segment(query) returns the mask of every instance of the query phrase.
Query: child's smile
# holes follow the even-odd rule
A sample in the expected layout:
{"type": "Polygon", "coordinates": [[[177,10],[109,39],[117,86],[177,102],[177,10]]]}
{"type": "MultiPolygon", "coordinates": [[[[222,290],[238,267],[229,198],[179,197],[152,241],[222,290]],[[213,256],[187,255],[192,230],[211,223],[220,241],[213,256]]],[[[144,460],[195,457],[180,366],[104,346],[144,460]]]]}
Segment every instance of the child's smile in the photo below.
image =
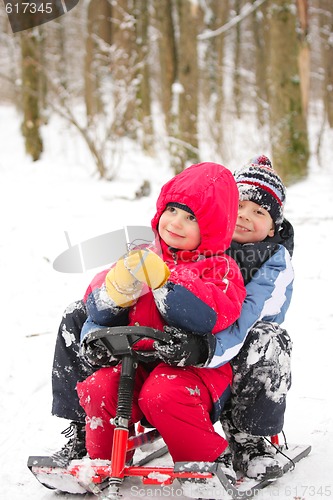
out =
{"type": "Polygon", "coordinates": [[[274,223],[268,211],[257,204],[249,200],[244,201],[240,201],[239,205],[238,216],[233,236],[233,240],[239,243],[252,243],[264,240],[267,236],[273,237],[274,233],[274,223]]]}

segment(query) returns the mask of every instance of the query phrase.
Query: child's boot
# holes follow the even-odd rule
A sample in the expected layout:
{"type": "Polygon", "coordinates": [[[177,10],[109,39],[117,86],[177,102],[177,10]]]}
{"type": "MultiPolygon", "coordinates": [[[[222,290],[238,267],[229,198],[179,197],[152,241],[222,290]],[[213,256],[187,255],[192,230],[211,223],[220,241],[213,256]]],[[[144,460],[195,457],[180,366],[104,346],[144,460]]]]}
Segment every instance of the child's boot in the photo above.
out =
{"type": "Polygon", "coordinates": [[[259,436],[253,436],[240,432],[235,437],[232,445],[233,453],[233,462],[235,469],[240,471],[249,478],[260,479],[267,479],[279,477],[283,475],[283,467],[280,462],[276,459],[276,452],[274,448],[268,444],[264,438],[259,436]]]}
{"type": "Polygon", "coordinates": [[[228,446],[224,452],[214,461],[219,464],[220,464],[221,467],[226,476],[231,483],[231,484],[235,484],[237,477],[236,479],[236,474],[233,465],[233,458],[229,446],[228,446]]]}
{"type": "Polygon", "coordinates": [[[236,472],[238,471],[250,478],[261,479],[277,478],[283,475],[283,467],[280,462],[276,459],[276,452],[274,448],[270,446],[264,437],[251,435],[240,431],[234,426],[227,412],[221,421],[224,432],[229,443],[229,447],[231,451],[233,460],[233,465],[236,472]]]}
{"type": "Polygon", "coordinates": [[[62,433],[67,438],[69,438],[68,442],[57,452],[52,455],[52,458],[61,466],[67,466],[71,460],[79,459],[84,457],[87,453],[85,445],[85,424],[80,422],[75,422],[73,421],[68,428],[65,429],[62,433]]]}

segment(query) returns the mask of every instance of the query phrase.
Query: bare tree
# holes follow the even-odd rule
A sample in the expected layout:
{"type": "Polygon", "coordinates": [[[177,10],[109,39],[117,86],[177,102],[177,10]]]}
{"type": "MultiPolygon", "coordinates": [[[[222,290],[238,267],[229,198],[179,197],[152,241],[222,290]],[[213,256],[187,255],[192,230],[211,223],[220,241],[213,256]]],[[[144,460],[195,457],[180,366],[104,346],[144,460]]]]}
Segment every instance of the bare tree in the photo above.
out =
{"type": "Polygon", "coordinates": [[[322,51],[323,81],[323,97],[325,113],[330,128],[333,128],[333,43],[332,39],[333,25],[333,3],[329,0],[323,0],[321,3],[320,17],[321,35],[322,42],[321,47],[322,51]]]}
{"type": "Polygon", "coordinates": [[[267,18],[267,4],[264,3],[261,7],[259,11],[255,11],[252,17],[252,30],[255,48],[255,82],[256,104],[258,121],[260,126],[264,126],[267,121],[267,106],[268,98],[267,75],[268,62],[269,39],[270,39],[267,18]]]}
{"type": "Polygon", "coordinates": [[[298,31],[297,29],[299,40],[299,55],[298,60],[299,64],[300,80],[302,99],[302,109],[306,116],[307,116],[309,104],[310,76],[310,57],[309,32],[309,25],[308,0],[297,0],[298,16],[298,31]]]}
{"type": "MultiPolygon", "coordinates": [[[[242,52],[241,45],[241,41],[242,33],[240,23],[235,25],[235,42],[234,53],[233,82],[233,97],[236,113],[237,118],[241,118],[241,104],[242,98],[241,94],[242,92],[241,69],[241,56],[242,52]]],[[[240,12],[243,2],[243,0],[234,0],[234,5],[236,16],[239,16],[240,12]]]]}
{"type": "Polygon", "coordinates": [[[111,6],[108,0],[90,0],[87,11],[87,30],[84,71],[85,89],[84,93],[87,116],[90,120],[97,114],[103,111],[103,102],[101,94],[101,81],[105,72],[108,71],[106,63],[106,53],[111,43],[111,6]]]}
{"type": "Polygon", "coordinates": [[[158,74],[158,89],[157,96],[162,108],[167,134],[171,136],[172,110],[172,88],[176,80],[177,64],[177,57],[175,35],[175,30],[172,13],[173,9],[173,1],[167,0],[154,0],[154,23],[157,31],[158,51],[158,57],[160,70],[158,74]]]}
{"type": "Polygon", "coordinates": [[[138,138],[137,137],[136,108],[139,83],[136,77],[138,68],[138,62],[136,40],[135,0],[118,0],[112,3],[112,43],[110,53],[110,65],[112,80],[112,90],[114,121],[114,128],[113,132],[120,137],[125,135],[134,139],[138,138]]]}
{"type": "MultiPolygon", "coordinates": [[[[202,113],[205,118],[205,125],[211,144],[212,150],[215,150],[217,156],[222,157],[224,136],[224,79],[225,69],[224,65],[225,47],[225,39],[223,34],[199,42],[199,50],[202,55],[200,62],[200,82],[202,82],[201,101],[201,105],[202,113]]],[[[225,25],[228,19],[229,11],[229,0],[222,2],[219,0],[211,0],[206,3],[206,11],[204,15],[205,22],[204,31],[212,32],[225,25]]]]}
{"type": "Polygon", "coordinates": [[[307,174],[307,165],[309,154],[309,149],[306,120],[302,107],[302,97],[300,85],[300,76],[298,63],[299,49],[296,27],[296,14],[292,0],[272,0],[269,9],[270,46],[269,55],[269,89],[270,127],[273,163],[275,167],[287,183],[295,182],[307,174]]]}
{"type": "Polygon", "coordinates": [[[172,144],[171,152],[172,154],[172,164],[176,173],[184,169],[187,162],[195,162],[199,159],[198,136],[198,131],[197,127],[198,121],[199,95],[198,83],[199,79],[198,56],[198,45],[197,40],[198,30],[202,22],[202,13],[199,5],[188,0],[183,0],[177,3],[177,10],[179,26],[179,34],[177,42],[177,81],[178,85],[173,85],[173,133],[171,138],[172,144]]]}
{"type": "Polygon", "coordinates": [[[22,86],[22,102],[23,120],[21,129],[25,140],[25,148],[28,155],[35,161],[39,159],[43,149],[43,144],[40,132],[41,121],[40,104],[40,65],[38,64],[39,58],[39,32],[37,27],[32,30],[23,31],[20,35],[21,44],[22,86]]]}
{"type": "Polygon", "coordinates": [[[149,41],[148,37],[149,23],[149,8],[150,4],[145,0],[136,0],[135,14],[136,20],[136,33],[137,65],[137,71],[136,78],[138,79],[137,100],[137,111],[136,118],[139,126],[142,130],[142,134],[138,138],[143,148],[146,152],[153,152],[154,146],[154,135],[152,113],[151,79],[149,61],[149,41]]]}

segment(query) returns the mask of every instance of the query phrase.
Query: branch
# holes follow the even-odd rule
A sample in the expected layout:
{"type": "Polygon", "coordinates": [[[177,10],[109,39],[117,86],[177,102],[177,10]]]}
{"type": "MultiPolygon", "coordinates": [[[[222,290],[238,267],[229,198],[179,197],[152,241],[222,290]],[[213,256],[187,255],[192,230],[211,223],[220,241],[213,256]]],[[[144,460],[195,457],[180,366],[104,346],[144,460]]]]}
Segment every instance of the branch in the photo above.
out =
{"type": "Polygon", "coordinates": [[[266,0],[256,0],[252,5],[246,4],[241,10],[240,14],[236,16],[228,22],[219,28],[215,30],[207,30],[203,33],[197,36],[198,40],[205,40],[216,37],[226,32],[238,24],[248,16],[260,7],[266,0]]]}
{"type": "Polygon", "coordinates": [[[199,149],[195,147],[189,143],[183,140],[179,139],[175,137],[170,136],[169,138],[168,136],[168,140],[170,144],[175,144],[179,146],[183,147],[195,154],[198,155],[200,154],[199,149]]]}

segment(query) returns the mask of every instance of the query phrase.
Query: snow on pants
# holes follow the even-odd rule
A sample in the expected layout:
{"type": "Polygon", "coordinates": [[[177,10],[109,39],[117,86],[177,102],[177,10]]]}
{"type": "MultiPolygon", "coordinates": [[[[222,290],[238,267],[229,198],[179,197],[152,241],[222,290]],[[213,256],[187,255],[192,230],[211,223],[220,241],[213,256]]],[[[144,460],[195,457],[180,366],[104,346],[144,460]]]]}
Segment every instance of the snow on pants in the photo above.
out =
{"type": "MultiPolygon", "coordinates": [[[[132,423],[139,421],[144,417],[160,432],[174,461],[213,461],[226,449],[227,441],[215,431],[210,416],[213,406],[210,393],[198,374],[200,369],[193,367],[182,368],[169,366],[161,362],[150,374],[140,364],[136,373],[132,418],[132,423]]],[[[77,386],[80,402],[86,413],[86,445],[89,456],[93,458],[110,459],[114,428],[109,419],[115,417],[120,369],[119,364],[117,367],[100,369],[77,386]]],[[[230,379],[226,376],[226,391],[229,390],[230,379]]]]}
{"type": "Polygon", "coordinates": [[[67,307],[63,315],[58,331],[55,348],[52,372],[52,391],[53,395],[52,408],[52,414],[59,417],[79,422],[85,422],[85,415],[83,410],[79,403],[76,388],[77,382],[86,379],[94,370],[79,357],[80,337],[80,333],[83,325],[87,317],[86,309],[83,301],[76,301],[67,307]]]}
{"type": "MultiPolygon", "coordinates": [[[[283,429],[287,393],[291,385],[291,369],[290,362],[292,347],[292,343],[287,332],[276,323],[259,321],[249,333],[245,343],[239,353],[231,362],[234,374],[230,404],[232,426],[235,432],[239,430],[253,435],[268,436],[278,434],[283,429]]],[[[223,415],[222,422],[226,415],[223,415]]]]}

